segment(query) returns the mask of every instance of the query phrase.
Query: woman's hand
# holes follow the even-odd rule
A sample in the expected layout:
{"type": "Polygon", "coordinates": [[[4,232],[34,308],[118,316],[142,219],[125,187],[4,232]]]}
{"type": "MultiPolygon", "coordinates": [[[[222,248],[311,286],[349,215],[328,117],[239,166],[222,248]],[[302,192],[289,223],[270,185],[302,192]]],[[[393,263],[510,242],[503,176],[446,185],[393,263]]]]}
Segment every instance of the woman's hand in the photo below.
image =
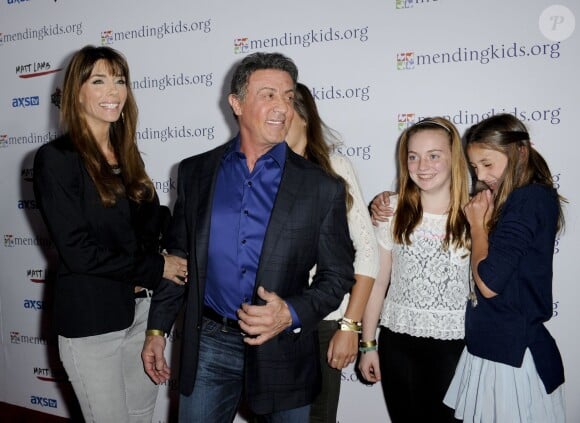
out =
{"type": "Polygon", "coordinates": [[[180,257],[172,255],[163,254],[164,260],[164,268],[163,277],[170,280],[179,285],[186,285],[188,273],[187,268],[187,261],[180,257]]]}
{"type": "Polygon", "coordinates": [[[345,331],[337,330],[330,341],[327,353],[327,361],[329,366],[336,369],[341,369],[346,367],[355,361],[358,354],[358,333],[353,331],[345,331]]]}
{"type": "Polygon", "coordinates": [[[370,206],[371,222],[372,220],[373,225],[377,226],[378,222],[386,222],[389,218],[393,216],[394,212],[393,208],[390,205],[390,201],[389,197],[395,193],[389,191],[385,191],[381,193],[376,195],[373,199],[370,206]]]}

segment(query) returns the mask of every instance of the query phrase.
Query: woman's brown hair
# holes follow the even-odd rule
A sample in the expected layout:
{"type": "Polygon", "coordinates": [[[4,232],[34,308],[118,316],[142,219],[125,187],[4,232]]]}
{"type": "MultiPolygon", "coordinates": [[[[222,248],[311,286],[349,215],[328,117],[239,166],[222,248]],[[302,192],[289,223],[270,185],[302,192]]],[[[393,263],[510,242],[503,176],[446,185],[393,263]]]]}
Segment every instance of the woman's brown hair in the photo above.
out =
{"type": "Polygon", "coordinates": [[[66,69],[61,102],[61,124],[68,133],[75,147],[81,156],[88,172],[94,182],[103,206],[110,207],[115,205],[117,198],[124,195],[135,202],[150,201],[155,197],[155,189],[145,170],[144,164],[136,144],[136,133],[138,110],[131,88],[129,70],[127,62],[121,53],[109,47],[86,46],[74,54],[66,69]],[[110,125],[109,134],[111,144],[121,170],[121,179],[113,171],[100,150],[83,114],[79,98],[81,87],[89,78],[96,62],[100,60],[104,61],[113,75],[124,77],[127,88],[127,97],[120,119],[110,125]]]}
{"type": "Polygon", "coordinates": [[[322,120],[320,116],[314,99],[308,87],[301,83],[297,83],[294,101],[294,108],[298,115],[306,122],[306,137],[307,141],[304,154],[305,158],[319,165],[329,174],[341,180],[345,186],[347,211],[351,209],[353,202],[353,198],[349,191],[348,182],[333,170],[330,160],[330,148],[327,139],[332,132],[322,120]]]}

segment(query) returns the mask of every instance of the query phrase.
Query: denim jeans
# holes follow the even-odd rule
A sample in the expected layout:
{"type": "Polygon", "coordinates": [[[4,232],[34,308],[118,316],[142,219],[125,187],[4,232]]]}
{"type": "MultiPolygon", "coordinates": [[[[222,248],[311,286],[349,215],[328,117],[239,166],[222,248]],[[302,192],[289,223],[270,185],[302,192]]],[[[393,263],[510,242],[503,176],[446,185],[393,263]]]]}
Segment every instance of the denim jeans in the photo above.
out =
{"type": "MultiPolygon", "coordinates": [[[[180,395],[179,412],[179,423],[199,422],[210,423],[219,423],[232,422],[235,417],[241,399],[244,382],[244,366],[245,344],[240,333],[234,331],[222,332],[223,326],[204,317],[202,325],[198,366],[193,393],[189,396],[180,395]]],[[[258,417],[258,421],[270,423],[303,423],[308,421],[309,406],[294,409],[281,411],[258,417]]]]}
{"type": "Polygon", "coordinates": [[[78,400],[86,422],[150,423],[152,419],[158,388],[149,378],[144,371],[140,355],[143,345],[150,301],[149,298],[136,299],[135,320],[129,328],[100,335],[78,338],[66,338],[59,335],[59,354],[78,400]]]}

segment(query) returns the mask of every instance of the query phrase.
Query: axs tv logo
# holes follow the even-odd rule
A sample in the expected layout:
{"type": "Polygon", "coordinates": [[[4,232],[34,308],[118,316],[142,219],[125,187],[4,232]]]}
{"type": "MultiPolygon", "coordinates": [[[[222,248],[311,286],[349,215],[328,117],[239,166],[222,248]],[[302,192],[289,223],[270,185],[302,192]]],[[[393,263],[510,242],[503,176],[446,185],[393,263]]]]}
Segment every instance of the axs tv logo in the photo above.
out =
{"type": "Polygon", "coordinates": [[[20,107],[24,108],[38,106],[40,105],[40,101],[39,96],[28,96],[26,97],[21,97],[13,98],[12,101],[12,107],[15,108],[20,108],[20,107]]]}
{"type": "Polygon", "coordinates": [[[38,405],[42,407],[58,408],[58,403],[56,399],[48,398],[40,396],[31,395],[30,399],[30,403],[34,405],[38,405]]]}

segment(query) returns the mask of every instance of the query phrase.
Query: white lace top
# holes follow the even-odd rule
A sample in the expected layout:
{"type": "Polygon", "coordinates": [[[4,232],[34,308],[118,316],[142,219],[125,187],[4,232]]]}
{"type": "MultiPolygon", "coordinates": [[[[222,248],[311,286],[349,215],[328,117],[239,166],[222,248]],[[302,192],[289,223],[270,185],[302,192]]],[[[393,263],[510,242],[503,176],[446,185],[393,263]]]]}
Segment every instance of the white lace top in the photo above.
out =
{"type": "MultiPolygon", "coordinates": [[[[392,236],[393,217],[388,222],[382,223],[376,228],[377,239],[380,247],[392,251],[392,266],[390,284],[381,315],[380,324],[395,332],[407,334],[418,337],[430,337],[438,339],[460,339],[464,337],[465,310],[469,288],[469,252],[466,248],[458,250],[452,247],[446,251],[441,247],[444,238],[447,215],[438,215],[423,213],[423,219],[413,232],[410,245],[394,244],[392,236]]],[[[396,207],[396,196],[391,196],[391,204],[396,207]]]]}
{"type": "MultiPolygon", "coordinates": [[[[379,268],[378,251],[378,247],[373,226],[371,222],[367,206],[364,200],[358,179],[352,164],[347,158],[339,154],[334,153],[330,155],[330,159],[333,170],[347,182],[349,186],[349,192],[353,198],[353,204],[347,215],[348,224],[350,235],[355,249],[354,272],[356,274],[376,278],[379,268]]],[[[343,317],[347,307],[350,294],[346,294],[339,308],[327,316],[324,320],[337,320],[343,317]]],[[[315,267],[310,271],[311,281],[316,269],[315,267]]]]}

